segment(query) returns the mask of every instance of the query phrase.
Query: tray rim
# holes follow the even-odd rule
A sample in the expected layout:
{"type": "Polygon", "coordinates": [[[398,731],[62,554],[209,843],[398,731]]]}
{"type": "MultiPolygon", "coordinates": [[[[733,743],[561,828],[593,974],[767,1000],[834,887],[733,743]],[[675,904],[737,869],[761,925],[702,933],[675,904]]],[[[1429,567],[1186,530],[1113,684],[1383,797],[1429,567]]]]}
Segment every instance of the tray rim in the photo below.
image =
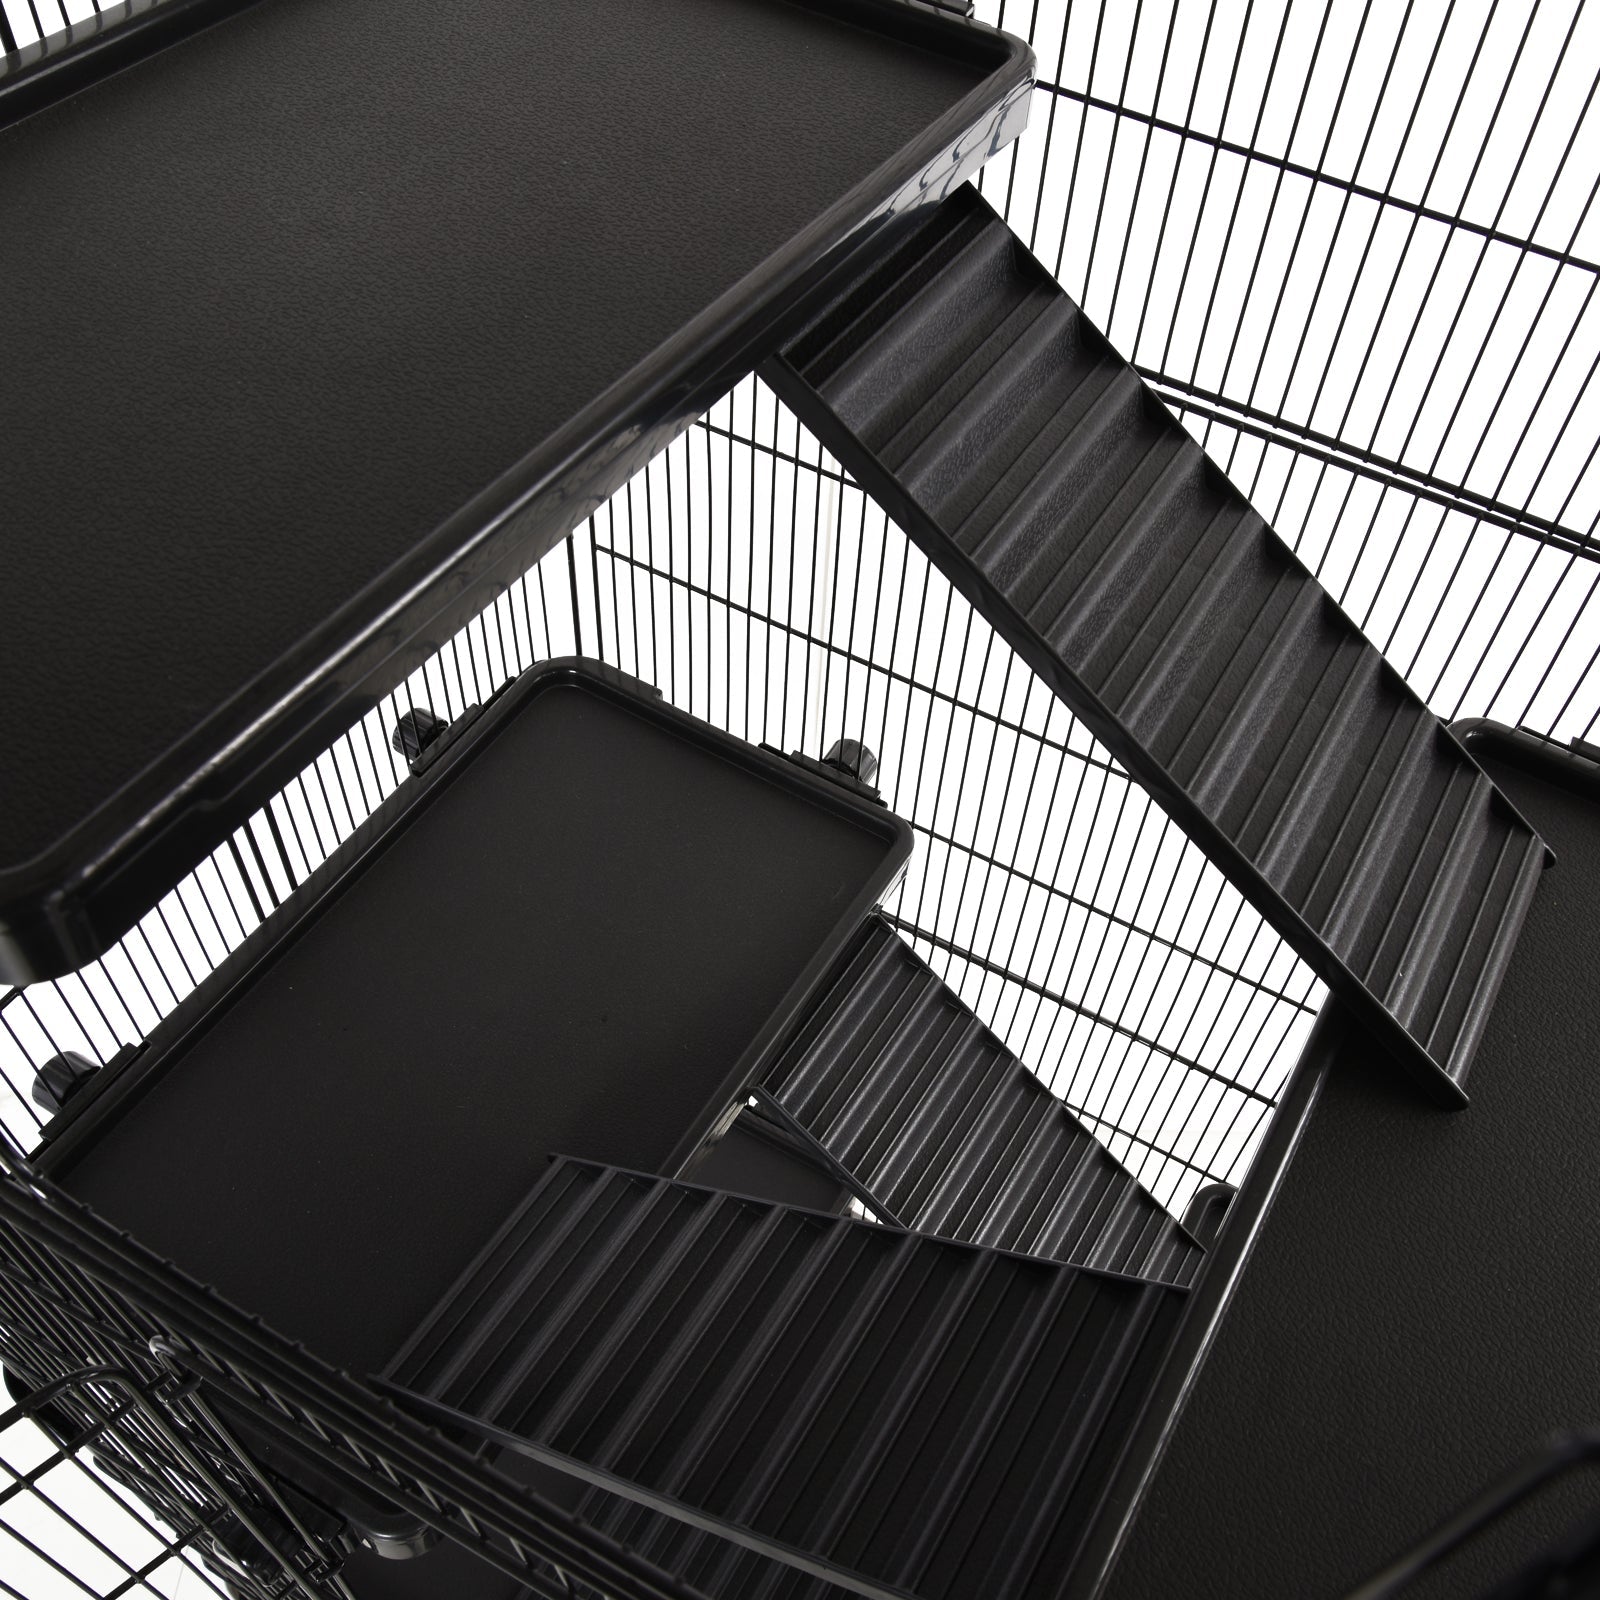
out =
{"type": "MultiPolygon", "coordinates": [[[[1531,730],[1487,718],[1463,718],[1449,724],[1449,730],[1477,761],[1495,760],[1572,791],[1585,798],[1600,801],[1600,763],[1573,746],[1549,739],[1531,730]]],[[[1546,846],[1546,864],[1553,867],[1559,861],[1556,853],[1546,846]]]]}
{"type": "MultiPolygon", "coordinates": [[[[975,88],[492,483],[251,680],[29,859],[0,863],[0,981],[20,985],[73,972],[112,948],[159,899],[461,626],[474,617],[779,345],[831,276],[876,247],[900,219],[946,197],[1025,126],[1033,82],[1034,54],[1023,41],[968,18],[908,0],[761,0],[807,10],[987,68],[975,88]]],[[[196,32],[269,0],[127,0],[49,42],[0,58],[0,126],[85,89],[196,32]]]]}
{"type": "Polygon", "coordinates": [[[454,777],[540,693],[575,687],[705,748],[708,753],[840,817],[883,841],[881,863],[840,915],[701,1110],[702,1114],[664,1161],[664,1176],[679,1176],[699,1150],[716,1115],[745,1083],[754,1082],[800,1022],[861,923],[904,869],[914,845],[914,827],[895,813],[805,770],[772,750],[747,742],[670,704],[650,685],[588,658],[568,656],[538,663],[502,688],[475,716],[470,710],[452,726],[462,729],[420,773],[404,782],[184,999],[156,1025],[140,1048],[106,1065],[42,1130],[29,1164],[70,1188],[70,1169],[120,1123],[123,1114],[182,1062],[190,1050],[362,876],[448,790],[454,777]]]}

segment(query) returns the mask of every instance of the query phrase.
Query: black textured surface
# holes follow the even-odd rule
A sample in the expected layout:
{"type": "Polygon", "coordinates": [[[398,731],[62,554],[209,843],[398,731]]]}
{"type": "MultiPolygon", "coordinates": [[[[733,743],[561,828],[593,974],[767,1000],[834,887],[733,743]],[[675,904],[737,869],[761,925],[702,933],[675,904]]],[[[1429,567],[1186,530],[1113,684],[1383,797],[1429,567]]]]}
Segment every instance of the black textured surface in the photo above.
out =
{"type": "Polygon", "coordinates": [[[8,782],[0,793],[0,855],[7,866],[33,856],[421,544],[444,521],[970,91],[982,73],[779,0],[484,0],[463,17],[428,0],[269,0],[0,134],[0,439],[0,672],[6,684],[8,782]]]}
{"type": "MultiPolygon", "coordinates": [[[[392,1380],[438,1402],[740,1526],[929,1600],[1040,1600],[1060,1592],[1113,1451],[1183,1298],[1183,1292],[570,1162],[558,1161],[395,1362],[392,1380]]],[[[751,1600],[830,1588],[652,1511],[599,1494],[589,1510],[644,1555],[709,1593],[751,1600]]]]}
{"type": "MultiPolygon", "coordinates": [[[[1491,1016],[1474,1070],[1474,1104],[1459,1115],[1432,1114],[1405,1101],[1366,1050],[1350,1047],[1332,1072],[1109,1588],[1106,1600],[1146,1600],[1180,1593],[1195,1600],[1333,1600],[1397,1555],[1553,1433],[1600,1419],[1600,1164],[1600,933],[1600,805],[1485,755],[1485,766],[1555,849],[1558,863],[1545,874],[1491,1016]]],[[[1545,1498],[1406,1595],[1421,1600],[1480,1595],[1493,1579],[1596,1505],[1592,1473],[1545,1498]]]]}
{"type": "Polygon", "coordinates": [[[806,1154],[777,1138],[774,1131],[747,1108],[720,1139],[709,1146],[684,1170],[683,1177],[703,1186],[816,1210],[843,1212],[851,1193],[813,1151],[806,1154]]]}
{"type": "Polygon", "coordinates": [[[873,1196],[880,1213],[920,1232],[1176,1283],[1190,1282],[1203,1253],[1181,1227],[879,917],[872,917],[843,970],[763,1082],[766,1092],[873,1196]]]}
{"type": "Polygon", "coordinates": [[[344,1566],[340,1575],[349,1586],[355,1600],[534,1600],[534,1591],[496,1569],[466,1549],[446,1540],[420,1557],[401,1561],[381,1558],[359,1549],[344,1566]]]}
{"type": "Polygon", "coordinates": [[[62,1147],[60,1182],[111,1220],[323,1358],[362,1372],[383,1363],[529,1187],[551,1149],[657,1170],[705,1129],[739,1085],[729,1081],[811,966],[831,959],[898,861],[897,824],[878,808],[815,800],[760,771],[765,758],[676,714],[645,708],[551,672],[484,737],[418,811],[205,1022],[149,1069],[149,1086],[62,1147]]]}
{"type": "Polygon", "coordinates": [[[1542,845],[1459,747],[986,204],[969,186],[950,198],[911,237],[844,292],[765,371],[787,401],[1178,820],[1369,1028],[1442,1099],[1453,1103],[1543,860],[1542,845]]]}

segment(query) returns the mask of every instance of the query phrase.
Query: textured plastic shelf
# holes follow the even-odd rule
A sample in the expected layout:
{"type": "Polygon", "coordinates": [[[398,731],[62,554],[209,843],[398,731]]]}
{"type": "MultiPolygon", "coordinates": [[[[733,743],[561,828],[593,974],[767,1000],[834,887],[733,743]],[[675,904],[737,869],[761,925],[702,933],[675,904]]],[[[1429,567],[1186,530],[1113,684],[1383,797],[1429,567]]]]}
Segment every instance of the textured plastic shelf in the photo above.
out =
{"type": "Polygon", "coordinates": [[[814,268],[856,248],[885,216],[939,197],[1022,125],[1032,58],[1022,44],[953,15],[889,0],[481,0],[470,17],[424,0],[169,0],[115,30],[78,29],[68,50],[0,66],[0,294],[3,313],[0,640],[9,782],[0,787],[0,979],[19,981],[75,967],[99,952],[368,705],[769,351],[814,268]]]}
{"type": "Polygon", "coordinates": [[[559,1159],[397,1358],[389,1377],[447,1427],[470,1418],[504,1446],[587,1468],[598,1491],[583,1513],[704,1594],[739,1600],[835,1596],[841,1583],[861,1594],[943,1600],[1044,1600],[1071,1592],[1075,1552],[1184,1299],[1186,1291],[559,1159]],[[611,1495],[626,1484],[646,1500],[626,1509],[611,1495]]]}
{"type": "Polygon", "coordinates": [[[382,810],[153,1035],[143,1054],[71,1103],[40,1164],[105,1217],[328,1360],[362,1370],[380,1365],[527,1189],[553,1149],[665,1173],[677,1172],[742,1086],[754,1079],[911,849],[909,828],[880,807],[579,666],[557,663],[532,669],[382,810]]]}
{"type": "Polygon", "coordinates": [[[762,1090],[788,1120],[826,1152],[880,1219],[932,1235],[1184,1285],[1192,1281],[1203,1253],[1191,1237],[925,964],[881,916],[869,918],[844,965],[766,1077],[762,1090]]]}

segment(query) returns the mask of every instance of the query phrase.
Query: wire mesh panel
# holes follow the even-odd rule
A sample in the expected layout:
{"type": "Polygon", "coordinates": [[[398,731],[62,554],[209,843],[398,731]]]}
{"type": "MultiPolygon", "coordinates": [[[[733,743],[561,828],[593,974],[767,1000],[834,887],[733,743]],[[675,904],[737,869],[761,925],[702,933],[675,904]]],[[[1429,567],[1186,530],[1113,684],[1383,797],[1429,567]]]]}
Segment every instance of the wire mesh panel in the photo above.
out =
{"type": "Polygon", "coordinates": [[[0,1478],[0,1551],[10,1543],[29,1560],[26,1600],[133,1593],[226,1594],[233,1600],[351,1600],[343,1569],[357,1542],[380,1543],[326,1503],[330,1482],[343,1502],[392,1512],[415,1529],[447,1530],[473,1584],[509,1576],[496,1595],[563,1600],[580,1580],[622,1600],[693,1600],[690,1592],[555,1505],[530,1506],[524,1487],[394,1408],[375,1409],[371,1390],[235,1309],[11,1160],[0,1156],[0,1362],[21,1401],[0,1414],[0,1439],[10,1485],[0,1478]],[[125,1501],[138,1507],[139,1534],[119,1524],[125,1501]]]}
{"type": "Polygon", "coordinates": [[[193,1532],[176,1533],[157,1522],[143,1498],[123,1491],[89,1464],[93,1441],[84,1429],[57,1442],[41,1428],[25,1406],[14,1406],[0,1414],[0,1593],[29,1600],[90,1596],[105,1600],[123,1593],[186,1600],[193,1596],[225,1595],[224,1580],[205,1568],[193,1532]]]}
{"type": "MultiPolygon", "coordinates": [[[[982,174],[988,195],[1442,716],[1492,715],[1561,739],[1591,737],[1600,708],[1600,466],[1588,417],[1597,355],[1593,24],[1581,6],[1409,5],[1403,11],[1185,0],[1123,8],[1008,1],[978,14],[1030,37],[1040,60],[1031,133],[982,174]]],[[[1177,1206],[1204,1179],[1239,1177],[1321,992],[1259,919],[762,386],[747,382],[272,803],[99,963],[1,1002],[8,1127],[25,1148],[40,1118],[25,1096],[37,1064],[64,1051],[98,1062],[139,1039],[403,778],[388,736],[397,714],[422,704],[452,716],[535,659],[576,650],[605,657],[739,735],[819,756],[842,733],[875,741],[887,800],[916,823],[922,849],[888,912],[980,1015],[1166,1199],[1177,1206]]]]}
{"type": "Polygon", "coordinates": [[[1441,717],[1490,716],[1564,740],[1592,735],[1600,707],[1595,671],[1600,639],[1600,479],[1594,411],[1600,323],[1595,291],[1600,251],[1600,114],[1594,104],[1600,20],[1582,4],[1413,1],[1401,7],[1154,0],[1131,6],[1006,2],[978,14],[1029,36],[1039,60],[1031,133],[985,170],[981,185],[1024,238],[1441,717]]]}
{"type": "Polygon", "coordinates": [[[821,756],[838,737],[861,739],[877,753],[884,800],[918,829],[913,865],[885,909],[897,928],[970,1005],[1166,1202],[1180,1207],[1200,1182],[1238,1175],[1319,999],[1311,979],[1237,895],[913,545],[858,491],[761,384],[744,383],[575,537],[580,627],[586,648],[659,685],[682,707],[756,741],[821,756]]]}
{"type": "Polygon", "coordinates": [[[38,1375],[66,1366],[59,1338],[28,1336],[29,1313],[18,1310],[6,1330],[3,1351],[9,1390],[21,1396],[0,1417],[0,1593],[40,1600],[89,1595],[108,1600],[130,1593],[190,1600],[202,1595],[329,1596],[349,1593],[333,1573],[340,1558],[287,1507],[243,1461],[230,1442],[171,1404],[184,1386],[150,1381],[131,1366],[106,1362],[41,1380],[38,1375]]]}
{"type": "Polygon", "coordinates": [[[1312,979],[1221,877],[913,547],[752,380],[682,438],[530,575],[460,634],[148,915],[116,951],[74,976],[11,994],[3,1007],[10,1128],[25,1148],[45,1113],[27,1098],[36,1067],[62,1051],[100,1062],[139,1040],[353,830],[406,774],[389,736],[399,716],[422,707],[452,719],[535,660],[572,652],[597,656],[658,686],[675,705],[752,741],[820,756],[838,736],[862,737],[878,755],[884,800],[918,827],[913,866],[885,908],[902,932],[970,1005],[1163,1200],[1179,1209],[1199,1183],[1240,1174],[1320,999],[1312,979]]]}

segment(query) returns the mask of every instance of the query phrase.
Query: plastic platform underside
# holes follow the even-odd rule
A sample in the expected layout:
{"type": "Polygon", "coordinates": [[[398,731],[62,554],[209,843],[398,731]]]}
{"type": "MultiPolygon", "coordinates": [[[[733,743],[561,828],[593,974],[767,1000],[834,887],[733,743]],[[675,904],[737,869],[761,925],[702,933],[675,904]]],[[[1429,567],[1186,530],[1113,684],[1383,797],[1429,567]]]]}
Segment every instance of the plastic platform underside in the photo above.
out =
{"type": "MultiPolygon", "coordinates": [[[[1600,799],[1583,796],[1479,749],[1478,760],[1557,852],[1535,898],[1480,1047],[1470,1108],[1447,1116],[1415,1106],[1362,1039],[1351,1037],[1332,1070],[1105,1597],[1113,1600],[1182,1593],[1196,1600],[1280,1600],[1285,1594],[1339,1596],[1388,1562],[1556,1432],[1593,1425],[1600,1412],[1595,1330],[1600,1324],[1600,1185],[1594,1151],[1600,1147],[1600,990],[1594,982],[1600,890],[1600,799]]],[[[1407,1600],[1475,1594],[1594,1510],[1594,1477],[1580,1474],[1544,1495],[1407,1592],[1407,1600]]]]}
{"type": "Polygon", "coordinates": [[[868,908],[906,858],[907,836],[889,814],[674,712],[548,668],[547,675],[488,732],[473,728],[458,766],[329,894],[326,871],[300,891],[307,914],[270,950],[271,923],[152,1038],[150,1055],[64,1131],[49,1166],[71,1192],[246,1310],[352,1371],[375,1369],[415,1327],[488,1234],[523,1197],[553,1150],[670,1173],[686,1159],[868,908]],[[260,962],[259,973],[219,1000],[221,982],[260,962]]]}
{"type": "MultiPolygon", "coordinates": [[[[845,202],[982,85],[993,66],[935,53],[783,0],[487,0],[462,17],[425,0],[263,0],[0,131],[0,275],[7,310],[0,421],[5,453],[0,638],[10,771],[29,775],[0,795],[0,874],[25,867],[186,738],[215,753],[276,701],[257,681],[316,669],[355,625],[429,572],[502,508],[544,445],[693,321],[845,202]]],[[[666,415],[688,394],[682,382],[654,402],[666,415]]],[[[565,528],[590,508],[576,496],[565,528]]]]}

